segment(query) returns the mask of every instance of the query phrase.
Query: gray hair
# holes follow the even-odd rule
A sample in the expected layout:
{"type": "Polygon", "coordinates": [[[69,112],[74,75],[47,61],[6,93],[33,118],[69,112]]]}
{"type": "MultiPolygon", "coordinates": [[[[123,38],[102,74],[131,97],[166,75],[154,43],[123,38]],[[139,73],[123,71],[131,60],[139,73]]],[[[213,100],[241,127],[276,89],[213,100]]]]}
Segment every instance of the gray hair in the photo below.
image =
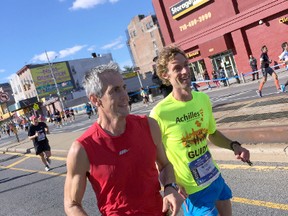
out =
{"type": "Polygon", "coordinates": [[[95,66],[97,67],[93,68],[85,74],[82,84],[85,89],[87,97],[93,95],[97,96],[101,98],[103,95],[104,94],[103,89],[103,78],[101,79],[100,75],[103,74],[103,75],[108,72],[120,73],[118,64],[114,62],[111,62],[105,65],[95,66]]]}

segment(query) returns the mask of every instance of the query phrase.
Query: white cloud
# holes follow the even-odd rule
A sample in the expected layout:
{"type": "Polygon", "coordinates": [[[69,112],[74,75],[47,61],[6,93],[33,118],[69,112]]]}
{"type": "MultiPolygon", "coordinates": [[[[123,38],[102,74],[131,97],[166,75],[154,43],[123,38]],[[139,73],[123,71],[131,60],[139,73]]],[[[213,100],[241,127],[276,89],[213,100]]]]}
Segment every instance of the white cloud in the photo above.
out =
{"type": "Polygon", "coordinates": [[[69,9],[71,10],[88,9],[92,8],[100,4],[103,4],[107,2],[107,0],[76,0],[73,2],[73,6],[69,9]]]}
{"type": "Polygon", "coordinates": [[[125,46],[125,43],[123,43],[123,39],[121,36],[119,37],[110,43],[105,45],[100,48],[105,50],[109,49],[113,49],[114,50],[119,49],[125,46]]]}
{"type": "Polygon", "coordinates": [[[16,75],[17,74],[10,74],[10,75],[6,77],[0,78],[0,80],[3,80],[5,82],[10,82],[10,80],[14,78],[16,75]]]}
{"type": "Polygon", "coordinates": [[[0,69],[0,73],[4,73],[5,71],[5,69],[0,69]]]}
{"type": "Polygon", "coordinates": [[[106,4],[104,3],[109,2],[113,4],[118,2],[120,0],[107,0],[109,1],[105,0],[75,0],[73,3],[72,7],[71,7],[68,9],[73,10],[88,9],[93,8],[98,5],[101,4],[106,4]]]}
{"type": "Polygon", "coordinates": [[[64,58],[68,56],[72,55],[80,51],[81,50],[85,47],[87,46],[85,45],[78,45],[76,46],[75,46],[71,48],[67,48],[63,50],[59,51],[59,56],[57,57],[61,58],[64,58]]]}
{"type": "MultiPolygon", "coordinates": [[[[47,54],[50,61],[52,61],[56,58],[64,58],[68,56],[73,55],[83,49],[87,45],[76,45],[76,46],[69,48],[64,49],[59,51],[60,52],[52,51],[47,51],[47,54]]],[[[34,56],[31,61],[32,63],[43,62],[47,62],[48,60],[45,52],[34,56]]]]}
{"type": "Polygon", "coordinates": [[[95,51],[96,47],[97,46],[93,45],[89,47],[88,46],[87,51],[91,52],[95,51]]]}

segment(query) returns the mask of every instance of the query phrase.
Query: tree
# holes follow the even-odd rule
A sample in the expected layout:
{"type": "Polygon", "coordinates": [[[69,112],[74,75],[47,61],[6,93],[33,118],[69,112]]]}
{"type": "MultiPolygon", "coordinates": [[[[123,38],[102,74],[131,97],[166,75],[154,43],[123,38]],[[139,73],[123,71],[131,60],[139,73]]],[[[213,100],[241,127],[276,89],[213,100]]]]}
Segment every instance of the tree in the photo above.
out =
{"type": "Polygon", "coordinates": [[[131,66],[125,66],[123,67],[124,71],[123,72],[125,73],[134,72],[134,68],[131,66]]]}

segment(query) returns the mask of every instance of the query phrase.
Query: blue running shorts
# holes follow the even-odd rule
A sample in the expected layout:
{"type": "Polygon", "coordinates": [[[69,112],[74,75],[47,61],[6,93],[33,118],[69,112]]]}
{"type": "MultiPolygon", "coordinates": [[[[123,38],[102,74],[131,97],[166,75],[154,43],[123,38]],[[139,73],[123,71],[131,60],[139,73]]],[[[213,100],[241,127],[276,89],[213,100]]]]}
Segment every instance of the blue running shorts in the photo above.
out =
{"type": "Polygon", "coordinates": [[[228,200],[232,198],[232,194],[231,190],[227,184],[225,182],[221,175],[217,178],[217,179],[206,188],[200,191],[190,195],[188,197],[182,205],[182,208],[185,216],[216,216],[218,215],[218,211],[216,207],[216,201],[221,200],[228,200]]]}

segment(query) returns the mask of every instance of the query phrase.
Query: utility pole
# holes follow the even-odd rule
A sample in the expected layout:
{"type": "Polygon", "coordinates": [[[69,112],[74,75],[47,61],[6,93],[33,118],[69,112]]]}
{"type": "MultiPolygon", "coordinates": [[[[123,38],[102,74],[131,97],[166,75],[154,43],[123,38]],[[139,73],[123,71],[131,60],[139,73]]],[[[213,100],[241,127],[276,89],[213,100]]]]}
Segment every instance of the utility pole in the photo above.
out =
{"type": "Polygon", "coordinates": [[[135,72],[136,71],[139,82],[141,87],[143,87],[143,86],[140,76],[139,72],[140,68],[138,67],[134,67],[135,72]]]}
{"type": "Polygon", "coordinates": [[[46,50],[45,51],[45,52],[47,59],[50,71],[53,79],[57,94],[61,104],[62,108],[63,111],[65,107],[63,101],[63,100],[60,93],[57,82],[55,78],[54,72],[52,67],[52,63],[51,63],[46,50]]]}

